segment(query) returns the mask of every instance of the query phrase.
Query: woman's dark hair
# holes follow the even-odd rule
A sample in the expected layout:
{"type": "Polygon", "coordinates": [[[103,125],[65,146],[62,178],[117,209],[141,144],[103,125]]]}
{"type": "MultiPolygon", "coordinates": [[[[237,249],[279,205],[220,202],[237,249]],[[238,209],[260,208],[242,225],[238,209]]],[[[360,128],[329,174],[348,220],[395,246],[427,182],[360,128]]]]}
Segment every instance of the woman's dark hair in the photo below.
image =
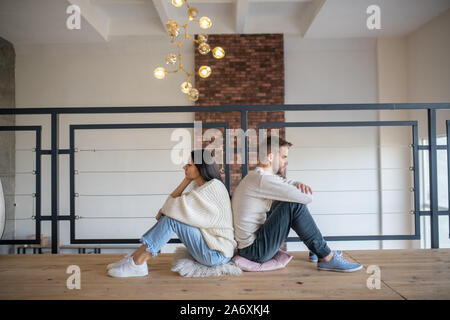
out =
{"type": "Polygon", "coordinates": [[[223,183],[212,152],[207,149],[199,149],[191,151],[191,157],[193,162],[197,168],[200,174],[205,181],[209,181],[213,179],[217,179],[223,183]]]}

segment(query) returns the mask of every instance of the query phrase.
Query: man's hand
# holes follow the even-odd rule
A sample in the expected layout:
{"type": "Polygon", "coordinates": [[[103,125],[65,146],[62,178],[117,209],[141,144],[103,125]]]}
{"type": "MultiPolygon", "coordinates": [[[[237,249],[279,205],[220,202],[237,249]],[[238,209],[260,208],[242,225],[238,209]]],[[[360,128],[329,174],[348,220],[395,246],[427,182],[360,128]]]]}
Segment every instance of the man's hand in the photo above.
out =
{"type": "Polygon", "coordinates": [[[313,193],[311,187],[307,185],[302,184],[298,184],[296,185],[298,189],[300,189],[302,193],[304,193],[308,194],[308,193],[312,195],[313,193]]]}
{"type": "Polygon", "coordinates": [[[157,219],[155,220],[159,220],[162,216],[163,214],[161,210],[163,209],[160,209],[158,213],[155,218],[157,219]]]}

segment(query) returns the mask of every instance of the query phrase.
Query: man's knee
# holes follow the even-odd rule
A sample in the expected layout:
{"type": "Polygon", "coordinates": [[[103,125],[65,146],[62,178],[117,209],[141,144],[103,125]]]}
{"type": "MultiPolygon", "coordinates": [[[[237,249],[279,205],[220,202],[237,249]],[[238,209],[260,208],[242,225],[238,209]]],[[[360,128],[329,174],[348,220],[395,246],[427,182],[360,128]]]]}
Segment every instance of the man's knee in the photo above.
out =
{"type": "Polygon", "coordinates": [[[293,202],[289,202],[289,204],[290,212],[295,214],[299,214],[303,213],[308,210],[306,205],[304,204],[293,202]]]}

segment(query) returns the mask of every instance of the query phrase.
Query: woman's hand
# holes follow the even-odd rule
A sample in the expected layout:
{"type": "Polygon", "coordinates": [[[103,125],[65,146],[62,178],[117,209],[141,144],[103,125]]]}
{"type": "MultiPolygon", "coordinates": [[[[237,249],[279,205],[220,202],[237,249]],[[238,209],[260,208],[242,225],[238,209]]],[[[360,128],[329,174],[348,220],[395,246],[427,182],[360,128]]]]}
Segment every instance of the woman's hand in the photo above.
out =
{"type": "Polygon", "coordinates": [[[162,217],[163,213],[161,208],[158,213],[155,218],[157,219],[155,220],[158,220],[162,217]]]}
{"type": "Polygon", "coordinates": [[[171,197],[175,198],[180,196],[184,190],[192,181],[192,180],[185,177],[178,187],[171,193],[171,197]]]}

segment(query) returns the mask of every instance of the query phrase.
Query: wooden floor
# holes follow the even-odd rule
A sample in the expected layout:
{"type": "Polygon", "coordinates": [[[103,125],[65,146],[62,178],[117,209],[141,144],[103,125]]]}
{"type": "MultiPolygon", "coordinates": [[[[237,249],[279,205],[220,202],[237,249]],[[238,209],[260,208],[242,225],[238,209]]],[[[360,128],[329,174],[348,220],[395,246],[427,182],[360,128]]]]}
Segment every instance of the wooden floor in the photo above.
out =
{"type": "Polygon", "coordinates": [[[122,259],[123,255],[111,254],[52,255],[48,254],[24,255],[0,255],[0,300],[17,299],[182,299],[204,300],[305,299],[450,299],[450,249],[434,249],[432,250],[388,250],[366,251],[344,251],[344,258],[364,264],[364,269],[354,273],[340,273],[317,270],[316,265],[307,261],[307,252],[293,252],[294,258],[284,270],[265,272],[246,272],[239,276],[231,276],[207,278],[185,278],[171,271],[172,254],[162,254],[156,258],[149,260],[149,276],[136,278],[112,278],[106,275],[106,264],[122,259]],[[66,272],[68,265],[78,265],[81,270],[81,290],[67,290],[66,281],[69,276],[66,272]],[[366,273],[369,265],[377,265],[381,271],[381,288],[369,290],[366,283],[371,274],[366,273]]]}

